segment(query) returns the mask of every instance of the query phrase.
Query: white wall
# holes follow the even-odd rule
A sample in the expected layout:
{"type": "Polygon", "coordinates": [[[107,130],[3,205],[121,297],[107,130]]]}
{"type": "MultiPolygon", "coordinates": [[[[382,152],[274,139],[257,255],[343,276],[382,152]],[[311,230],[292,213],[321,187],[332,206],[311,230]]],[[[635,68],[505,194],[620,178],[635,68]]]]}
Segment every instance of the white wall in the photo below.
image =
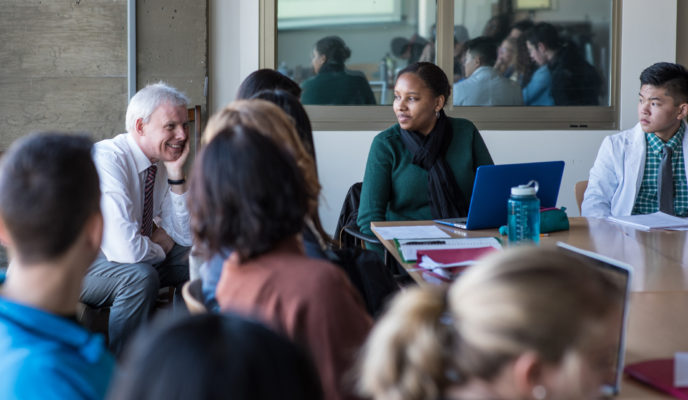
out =
{"type": "MultiPolygon", "coordinates": [[[[657,61],[676,61],[676,24],[677,0],[623,0],[621,63],[621,127],[626,130],[635,124],[639,73],[646,67],[657,61]]],[[[485,131],[481,132],[496,163],[504,163],[549,160],[564,160],[566,165],[558,204],[568,207],[570,216],[578,215],[573,188],[574,182],[586,179],[603,137],[614,132],[598,131],[485,131]]],[[[258,7],[239,0],[210,0],[210,87],[214,89],[210,94],[211,109],[217,109],[231,100],[244,77],[258,67],[258,7]]],[[[343,198],[350,185],[362,179],[369,146],[376,132],[345,132],[319,131],[314,133],[320,179],[323,186],[321,209],[321,217],[327,231],[334,230],[343,198]]]]}

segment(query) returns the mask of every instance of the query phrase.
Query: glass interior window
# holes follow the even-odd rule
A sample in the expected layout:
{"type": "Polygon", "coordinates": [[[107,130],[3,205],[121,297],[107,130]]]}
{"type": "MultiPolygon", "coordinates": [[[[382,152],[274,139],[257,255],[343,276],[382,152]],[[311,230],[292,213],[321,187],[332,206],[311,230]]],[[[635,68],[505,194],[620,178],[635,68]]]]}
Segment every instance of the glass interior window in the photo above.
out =
{"type": "Polygon", "coordinates": [[[302,102],[307,105],[390,105],[392,101],[393,85],[396,72],[410,63],[420,60],[434,62],[435,48],[436,0],[279,0],[277,4],[277,69],[300,84],[303,90],[302,102]]]}

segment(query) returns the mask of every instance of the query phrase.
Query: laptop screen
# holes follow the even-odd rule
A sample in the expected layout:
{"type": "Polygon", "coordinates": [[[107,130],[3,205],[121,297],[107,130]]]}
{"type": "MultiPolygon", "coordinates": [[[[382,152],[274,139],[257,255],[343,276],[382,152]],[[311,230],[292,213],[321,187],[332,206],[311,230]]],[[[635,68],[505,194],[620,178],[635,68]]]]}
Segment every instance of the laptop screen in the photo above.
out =
{"type": "Polygon", "coordinates": [[[585,259],[585,261],[599,268],[613,280],[618,282],[619,286],[624,288],[622,303],[624,305],[622,313],[617,320],[615,329],[618,333],[616,346],[616,353],[612,356],[615,358],[612,369],[610,370],[601,393],[607,395],[614,395],[619,393],[623,370],[624,362],[625,338],[631,276],[631,269],[629,265],[620,262],[600,255],[596,253],[573,247],[564,243],[558,242],[557,244],[562,251],[572,253],[585,259]]]}

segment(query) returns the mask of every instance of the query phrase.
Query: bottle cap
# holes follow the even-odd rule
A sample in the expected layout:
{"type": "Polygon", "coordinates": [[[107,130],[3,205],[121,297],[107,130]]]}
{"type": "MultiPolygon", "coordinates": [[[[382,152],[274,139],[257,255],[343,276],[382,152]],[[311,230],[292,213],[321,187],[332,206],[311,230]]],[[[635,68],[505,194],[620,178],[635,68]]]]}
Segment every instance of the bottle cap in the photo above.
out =
{"type": "Polygon", "coordinates": [[[539,188],[538,181],[532,180],[525,185],[521,185],[511,188],[511,195],[522,196],[535,196],[539,188]]]}

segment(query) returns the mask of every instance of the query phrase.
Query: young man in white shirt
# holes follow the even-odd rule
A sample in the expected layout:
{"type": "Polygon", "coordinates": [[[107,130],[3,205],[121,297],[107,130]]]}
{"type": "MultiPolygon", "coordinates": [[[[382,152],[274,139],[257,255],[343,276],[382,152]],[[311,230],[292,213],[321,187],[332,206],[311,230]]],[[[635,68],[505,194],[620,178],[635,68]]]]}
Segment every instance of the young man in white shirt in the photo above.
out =
{"type": "Polygon", "coordinates": [[[130,100],[126,116],[127,133],[95,143],[93,158],[99,173],[102,196],[101,206],[105,223],[101,253],[88,270],[80,300],[93,307],[110,306],[109,327],[109,347],[116,355],[120,354],[127,340],[141,324],[147,320],[153,310],[159,287],[174,286],[179,290],[188,277],[188,252],[191,245],[188,210],[186,206],[186,184],[182,169],[189,153],[187,99],[182,93],[162,82],[145,87],[130,100]]]}
{"type": "Polygon", "coordinates": [[[659,171],[664,148],[671,148],[670,161],[672,173],[670,187],[672,196],[669,200],[670,213],[679,216],[688,216],[688,186],[686,182],[686,152],[688,148],[684,120],[688,114],[688,70],[679,64],[660,62],[646,68],[640,76],[641,85],[639,94],[638,113],[639,122],[633,128],[605,138],[602,143],[591,171],[582,206],[582,216],[592,217],[621,216],[652,213],[659,210],[659,171]]]}

